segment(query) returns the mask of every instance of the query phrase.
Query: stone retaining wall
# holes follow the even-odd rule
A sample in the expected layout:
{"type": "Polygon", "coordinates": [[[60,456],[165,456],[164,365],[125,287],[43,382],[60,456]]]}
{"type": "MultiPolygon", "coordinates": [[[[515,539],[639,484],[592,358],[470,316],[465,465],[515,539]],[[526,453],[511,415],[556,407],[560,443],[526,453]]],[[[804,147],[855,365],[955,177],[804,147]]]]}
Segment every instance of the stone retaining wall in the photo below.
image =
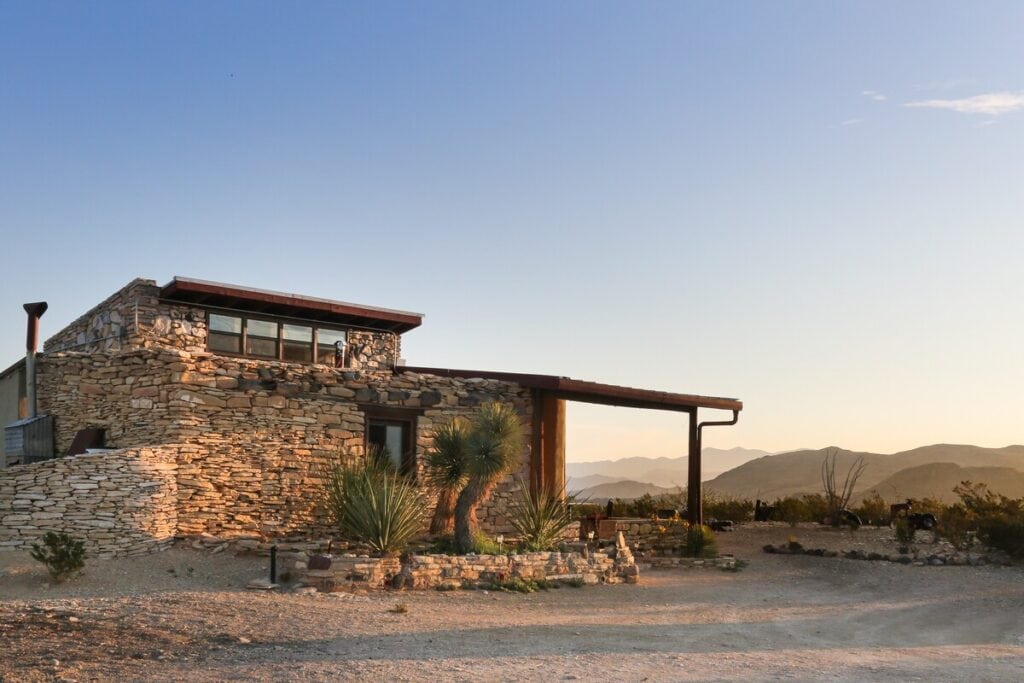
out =
{"type": "Polygon", "coordinates": [[[11,467],[0,472],[0,550],[28,548],[48,531],[65,532],[85,542],[87,554],[102,557],[142,554],[165,548],[173,542],[177,525],[177,508],[176,460],[180,449],[176,445],[158,448],[138,448],[112,453],[85,455],[11,467]]]}
{"type": "Polygon", "coordinates": [[[344,556],[332,558],[331,567],[325,570],[309,570],[305,556],[301,556],[295,567],[296,577],[300,582],[313,586],[324,593],[361,588],[379,588],[392,585],[397,575],[401,575],[400,586],[412,589],[456,588],[483,586],[516,578],[533,581],[544,580],[579,580],[586,584],[609,583],[637,583],[639,571],[628,548],[623,546],[585,555],[578,553],[538,552],[515,555],[474,555],[460,556],[438,555],[414,555],[403,562],[396,558],[379,558],[344,556]]]}

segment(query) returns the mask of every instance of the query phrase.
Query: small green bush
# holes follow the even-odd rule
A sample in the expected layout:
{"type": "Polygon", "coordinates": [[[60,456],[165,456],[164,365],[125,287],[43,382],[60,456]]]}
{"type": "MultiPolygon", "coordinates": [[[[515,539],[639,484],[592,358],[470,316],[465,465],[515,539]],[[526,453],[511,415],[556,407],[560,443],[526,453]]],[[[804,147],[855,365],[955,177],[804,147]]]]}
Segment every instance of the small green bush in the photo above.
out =
{"type": "Polygon", "coordinates": [[[864,498],[859,505],[851,509],[861,520],[865,524],[875,526],[884,526],[888,524],[890,507],[882,497],[876,492],[864,498]]]}
{"type": "Polygon", "coordinates": [[[736,498],[707,494],[704,498],[702,505],[705,519],[728,520],[737,523],[753,520],[754,503],[748,499],[736,498]]]}
{"type": "Polygon", "coordinates": [[[985,485],[963,482],[953,490],[961,497],[961,504],[976,522],[978,537],[986,545],[1003,551],[1015,558],[1024,558],[1024,498],[1014,499],[992,493],[985,485]]]}
{"type": "Polygon", "coordinates": [[[937,533],[949,542],[957,550],[964,550],[969,547],[971,539],[970,532],[975,529],[975,524],[970,513],[962,504],[955,504],[946,507],[939,513],[937,533]]]}
{"type": "Polygon", "coordinates": [[[909,545],[913,543],[915,538],[916,529],[912,523],[905,517],[898,517],[894,524],[894,531],[896,540],[902,545],[909,545]]]}
{"type": "Polygon", "coordinates": [[[684,555],[688,557],[696,557],[711,558],[717,556],[717,546],[715,537],[713,531],[705,525],[690,527],[686,534],[686,541],[684,549],[684,555]]]}
{"type": "Polygon", "coordinates": [[[51,532],[44,534],[42,545],[36,543],[32,543],[31,557],[45,565],[52,578],[55,582],[61,582],[81,571],[84,567],[84,542],[76,540],[66,533],[51,532]]]}
{"type": "Polygon", "coordinates": [[[806,494],[802,496],[789,496],[775,501],[773,506],[772,520],[784,521],[792,525],[802,522],[819,522],[828,516],[828,505],[824,497],[820,494],[806,494]]]}
{"type": "MultiPolygon", "coordinates": [[[[491,555],[508,554],[509,546],[507,541],[500,549],[497,541],[480,532],[475,535],[470,552],[480,555],[491,555]]],[[[463,554],[453,534],[436,538],[430,548],[431,553],[451,555],[463,554]]]]}

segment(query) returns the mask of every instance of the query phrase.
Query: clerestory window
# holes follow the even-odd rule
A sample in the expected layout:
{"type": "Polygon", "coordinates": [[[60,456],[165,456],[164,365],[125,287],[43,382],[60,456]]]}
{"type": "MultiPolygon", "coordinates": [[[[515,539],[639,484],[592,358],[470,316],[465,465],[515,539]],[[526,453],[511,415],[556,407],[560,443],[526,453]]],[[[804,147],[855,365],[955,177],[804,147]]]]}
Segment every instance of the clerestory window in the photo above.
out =
{"type": "Polygon", "coordinates": [[[252,317],[211,312],[208,315],[208,350],[219,354],[238,355],[256,358],[281,360],[290,362],[311,363],[315,362],[336,367],[346,367],[347,330],[281,321],[259,317],[252,317]]]}

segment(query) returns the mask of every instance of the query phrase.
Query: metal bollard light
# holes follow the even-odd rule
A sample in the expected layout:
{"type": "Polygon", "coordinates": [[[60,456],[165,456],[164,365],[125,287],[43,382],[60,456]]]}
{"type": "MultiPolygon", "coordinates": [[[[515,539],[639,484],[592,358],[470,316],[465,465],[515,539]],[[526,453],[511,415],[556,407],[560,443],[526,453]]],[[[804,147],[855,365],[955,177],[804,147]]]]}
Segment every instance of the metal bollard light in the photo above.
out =
{"type": "Polygon", "coordinates": [[[270,584],[277,584],[277,557],[278,547],[276,544],[270,547],[270,575],[269,580],[270,584]]]}

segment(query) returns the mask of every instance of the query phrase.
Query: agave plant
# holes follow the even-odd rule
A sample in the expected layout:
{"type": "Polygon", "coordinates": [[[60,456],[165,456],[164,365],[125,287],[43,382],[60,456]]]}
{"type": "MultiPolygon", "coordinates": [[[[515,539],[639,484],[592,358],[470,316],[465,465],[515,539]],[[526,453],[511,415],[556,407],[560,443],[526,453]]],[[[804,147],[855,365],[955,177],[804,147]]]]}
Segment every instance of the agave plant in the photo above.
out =
{"type": "Polygon", "coordinates": [[[496,483],[515,465],[522,451],[523,437],[522,428],[515,410],[509,405],[498,403],[484,404],[474,418],[465,439],[465,470],[468,480],[456,500],[455,517],[455,530],[456,544],[463,553],[472,550],[477,531],[476,510],[479,505],[491,492],[496,483]]]}
{"type": "Polygon", "coordinates": [[[400,551],[422,528],[424,517],[424,502],[419,492],[411,482],[398,474],[380,467],[375,462],[366,462],[356,465],[348,465],[339,460],[332,461],[326,468],[323,476],[325,504],[343,536],[368,544],[377,552],[388,554],[400,551]]]}
{"type": "Polygon", "coordinates": [[[470,424],[464,418],[455,418],[438,427],[435,431],[433,447],[426,453],[424,471],[426,483],[437,491],[437,501],[429,532],[436,535],[449,534],[454,530],[455,509],[458,496],[466,482],[466,451],[470,424]]]}
{"type": "Polygon", "coordinates": [[[520,479],[519,486],[515,493],[509,515],[510,522],[520,535],[522,546],[529,550],[553,550],[562,539],[565,531],[574,521],[569,506],[575,502],[575,496],[566,496],[547,488],[532,490],[520,479]]]}

